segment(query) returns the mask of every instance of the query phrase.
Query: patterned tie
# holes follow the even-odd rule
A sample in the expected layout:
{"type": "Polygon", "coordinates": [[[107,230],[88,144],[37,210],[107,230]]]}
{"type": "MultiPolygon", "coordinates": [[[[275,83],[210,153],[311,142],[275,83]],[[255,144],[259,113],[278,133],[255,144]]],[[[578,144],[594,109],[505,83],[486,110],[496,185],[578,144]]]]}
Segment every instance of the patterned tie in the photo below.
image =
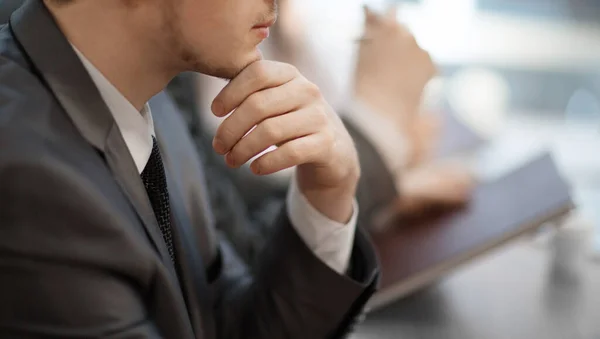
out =
{"type": "Polygon", "coordinates": [[[153,137],[153,145],[150,157],[141,175],[145,187],[160,229],[169,253],[172,261],[175,263],[175,256],[171,226],[171,215],[168,190],[167,186],[165,173],[162,160],[156,139],[153,137]]]}

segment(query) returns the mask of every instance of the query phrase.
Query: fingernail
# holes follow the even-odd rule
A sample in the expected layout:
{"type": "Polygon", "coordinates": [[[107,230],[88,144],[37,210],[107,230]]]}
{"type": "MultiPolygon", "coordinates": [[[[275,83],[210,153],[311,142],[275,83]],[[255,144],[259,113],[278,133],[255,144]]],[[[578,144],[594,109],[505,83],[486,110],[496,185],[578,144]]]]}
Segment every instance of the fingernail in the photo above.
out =
{"type": "Polygon", "coordinates": [[[217,138],[214,138],[213,141],[213,147],[216,152],[220,154],[224,154],[225,152],[225,147],[222,141],[217,138]]]}
{"type": "Polygon", "coordinates": [[[260,167],[257,162],[253,162],[255,163],[252,163],[250,167],[251,167],[252,172],[256,174],[256,175],[260,175],[260,167]]]}
{"type": "Polygon", "coordinates": [[[223,113],[224,108],[222,104],[218,101],[214,100],[216,101],[213,101],[211,109],[212,109],[213,114],[219,117],[225,114],[223,113]]]}
{"type": "Polygon", "coordinates": [[[235,160],[231,152],[225,156],[225,160],[228,165],[234,167],[235,165],[235,160]]]}

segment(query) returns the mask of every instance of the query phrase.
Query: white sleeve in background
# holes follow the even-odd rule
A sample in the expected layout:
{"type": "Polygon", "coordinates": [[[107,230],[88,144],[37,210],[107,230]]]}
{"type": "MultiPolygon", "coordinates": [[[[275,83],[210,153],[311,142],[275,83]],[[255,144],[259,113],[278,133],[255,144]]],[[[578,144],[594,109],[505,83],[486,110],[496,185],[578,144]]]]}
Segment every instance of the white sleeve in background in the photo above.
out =
{"type": "Polygon", "coordinates": [[[407,138],[395,124],[397,123],[384,116],[373,111],[357,100],[349,100],[346,108],[344,117],[354,125],[372,145],[378,152],[387,168],[391,173],[396,174],[403,171],[406,165],[410,145],[407,138]]]}
{"type": "Polygon", "coordinates": [[[331,220],[315,209],[301,192],[298,187],[295,174],[291,182],[287,197],[287,212],[291,222],[296,231],[306,244],[318,258],[339,274],[345,274],[348,267],[353,246],[355,233],[357,225],[358,206],[355,200],[353,204],[353,215],[348,223],[344,224],[331,220]]]}

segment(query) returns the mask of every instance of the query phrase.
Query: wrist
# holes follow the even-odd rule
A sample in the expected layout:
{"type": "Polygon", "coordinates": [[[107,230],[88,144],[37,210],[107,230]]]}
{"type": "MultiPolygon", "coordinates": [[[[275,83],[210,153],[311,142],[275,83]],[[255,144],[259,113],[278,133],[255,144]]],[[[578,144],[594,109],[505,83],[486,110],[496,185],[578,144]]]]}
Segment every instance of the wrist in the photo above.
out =
{"type": "Polygon", "coordinates": [[[357,184],[357,180],[344,185],[333,187],[315,187],[304,181],[300,177],[296,177],[297,183],[300,192],[314,208],[329,219],[344,224],[348,223],[352,216],[354,211],[353,203],[355,198],[357,184]]]}
{"type": "Polygon", "coordinates": [[[353,214],[353,207],[354,195],[347,194],[343,194],[333,191],[314,191],[312,190],[304,191],[300,189],[302,193],[313,207],[329,219],[339,223],[345,224],[349,222],[353,214]]]}

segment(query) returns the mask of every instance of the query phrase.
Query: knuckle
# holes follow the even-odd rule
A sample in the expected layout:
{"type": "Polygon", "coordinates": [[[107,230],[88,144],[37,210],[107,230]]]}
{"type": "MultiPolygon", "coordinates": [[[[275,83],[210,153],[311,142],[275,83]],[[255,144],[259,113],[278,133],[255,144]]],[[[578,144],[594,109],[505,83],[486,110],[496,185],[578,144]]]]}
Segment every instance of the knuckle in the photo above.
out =
{"type": "Polygon", "coordinates": [[[260,126],[262,131],[260,132],[271,142],[279,142],[282,137],[281,133],[282,133],[281,129],[276,121],[272,120],[268,120],[263,122],[260,126]]]}
{"type": "Polygon", "coordinates": [[[311,117],[312,123],[319,126],[328,126],[329,122],[329,118],[326,109],[325,109],[321,106],[317,106],[313,112],[313,117],[311,117]]]}
{"type": "Polygon", "coordinates": [[[321,98],[321,91],[318,85],[314,84],[314,83],[307,80],[306,79],[305,89],[308,95],[312,98],[317,99],[321,98]]]}
{"type": "Polygon", "coordinates": [[[329,154],[333,153],[334,149],[335,149],[336,139],[335,133],[331,129],[327,129],[329,130],[324,131],[323,135],[324,141],[324,145],[326,145],[325,149],[327,154],[329,154]]]}
{"type": "Polygon", "coordinates": [[[294,76],[296,76],[300,73],[297,67],[291,64],[282,64],[285,66],[283,66],[285,70],[294,76]]]}
{"type": "Polygon", "coordinates": [[[296,67],[290,64],[281,62],[276,62],[275,61],[273,73],[274,72],[276,73],[275,77],[281,80],[286,82],[296,78],[298,77],[300,73],[296,67]]]}
{"type": "Polygon", "coordinates": [[[264,104],[265,100],[264,96],[260,93],[253,93],[247,100],[247,104],[249,109],[253,115],[262,113],[264,110],[265,106],[264,104]]]}
{"type": "Polygon", "coordinates": [[[268,65],[266,61],[262,60],[257,62],[256,61],[253,65],[253,69],[252,70],[253,76],[257,82],[262,82],[268,79],[268,65]]]}
{"type": "Polygon", "coordinates": [[[313,147],[315,148],[311,151],[315,151],[313,155],[319,157],[328,158],[332,156],[335,152],[336,144],[336,139],[335,132],[330,129],[327,129],[319,133],[319,138],[318,147],[313,147]]]}
{"type": "Polygon", "coordinates": [[[293,163],[298,164],[302,161],[303,157],[302,147],[300,142],[294,146],[289,148],[287,154],[289,161],[293,163]]]}

